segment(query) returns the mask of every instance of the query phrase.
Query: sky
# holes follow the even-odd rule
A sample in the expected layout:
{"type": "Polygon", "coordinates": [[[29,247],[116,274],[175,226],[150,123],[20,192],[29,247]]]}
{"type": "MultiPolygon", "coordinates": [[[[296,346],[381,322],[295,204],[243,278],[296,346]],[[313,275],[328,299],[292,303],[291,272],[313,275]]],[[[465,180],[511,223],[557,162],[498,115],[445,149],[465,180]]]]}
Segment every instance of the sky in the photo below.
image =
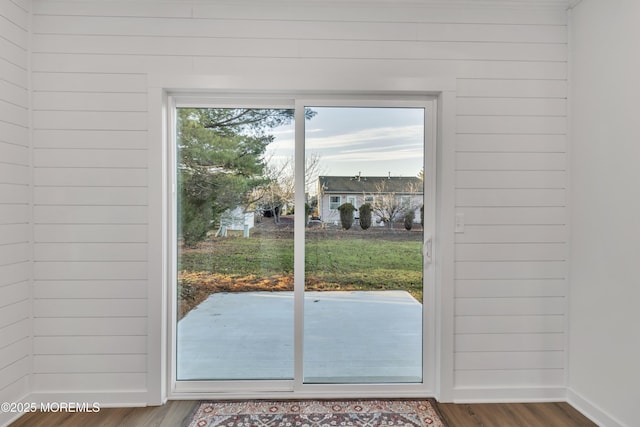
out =
{"type": "MultiPolygon", "coordinates": [[[[364,176],[386,176],[390,173],[394,176],[417,176],[423,165],[423,154],[424,110],[417,108],[354,108],[332,107],[310,107],[316,113],[315,117],[305,122],[305,149],[308,156],[311,152],[320,157],[322,175],[354,176],[360,173],[364,176]]],[[[275,141],[269,145],[269,153],[276,159],[289,158],[293,157],[294,137],[293,125],[274,129],[275,141]]]]}

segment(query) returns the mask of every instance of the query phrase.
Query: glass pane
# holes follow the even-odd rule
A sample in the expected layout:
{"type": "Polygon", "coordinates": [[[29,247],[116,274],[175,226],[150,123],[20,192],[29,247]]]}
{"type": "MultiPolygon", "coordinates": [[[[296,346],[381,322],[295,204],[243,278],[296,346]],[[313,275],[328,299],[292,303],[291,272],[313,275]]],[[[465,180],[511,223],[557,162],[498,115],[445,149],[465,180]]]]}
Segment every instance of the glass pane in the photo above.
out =
{"type": "Polygon", "coordinates": [[[309,107],[312,117],[305,124],[305,140],[307,199],[310,213],[305,235],[305,274],[303,379],[305,383],[394,383],[422,381],[422,300],[423,278],[421,209],[423,205],[424,110],[416,108],[365,108],[309,107]]]}
{"type": "Polygon", "coordinates": [[[178,108],[177,113],[177,205],[178,263],[177,380],[284,379],[293,379],[293,146],[293,110],[273,109],[204,109],[178,108]]]}

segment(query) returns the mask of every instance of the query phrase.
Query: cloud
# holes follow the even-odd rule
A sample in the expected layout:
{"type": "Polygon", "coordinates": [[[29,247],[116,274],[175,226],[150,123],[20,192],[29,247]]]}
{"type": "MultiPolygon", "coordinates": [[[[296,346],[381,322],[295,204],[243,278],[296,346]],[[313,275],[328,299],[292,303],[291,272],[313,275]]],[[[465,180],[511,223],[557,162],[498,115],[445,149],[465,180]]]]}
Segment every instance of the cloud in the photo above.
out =
{"type": "Polygon", "coordinates": [[[414,141],[422,143],[423,135],[423,125],[412,125],[410,126],[388,127],[368,128],[340,134],[307,138],[306,143],[307,149],[311,148],[317,150],[326,150],[338,148],[345,148],[359,145],[374,146],[380,146],[380,142],[385,141],[387,145],[396,146],[399,142],[414,141]]]}

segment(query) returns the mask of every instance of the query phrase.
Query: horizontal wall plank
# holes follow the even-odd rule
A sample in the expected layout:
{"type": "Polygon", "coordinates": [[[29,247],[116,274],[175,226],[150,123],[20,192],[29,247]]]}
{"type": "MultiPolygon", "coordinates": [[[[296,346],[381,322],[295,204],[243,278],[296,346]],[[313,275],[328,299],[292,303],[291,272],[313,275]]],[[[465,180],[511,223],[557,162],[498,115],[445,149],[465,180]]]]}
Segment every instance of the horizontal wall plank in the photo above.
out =
{"type": "MultiPolygon", "coordinates": [[[[29,84],[28,74],[25,69],[20,67],[5,60],[0,59],[0,75],[4,76],[5,80],[10,83],[19,87],[26,89],[28,88],[29,84]]],[[[21,105],[24,107],[27,105],[21,105]]]]}
{"type": "Polygon", "coordinates": [[[146,298],[147,294],[146,288],[147,284],[147,280],[119,280],[115,281],[105,280],[101,280],[51,281],[53,280],[41,281],[35,280],[33,286],[33,297],[37,299],[54,299],[58,298],[71,299],[75,298],[84,299],[123,299],[130,298],[135,299],[146,298]]]}
{"type": "MultiPolygon", "coordinates": [[[[111,224],[115,225],[120,224],[146,224],[148,220],[148,210],[147,206],[34,206],[34,222],[37,224],[61,224],[76,225],[89,224],[111,224]]],[[[85,239],[88,238],[86,228],[82,228],[78,230],[85,239]]],[[[146,241],[146,237],[139,237],[140,241],[146,241]]],[[[141,229],[136,229],[136,233],[141,233],[141,229]]],[[[146,236],[146,234],[138,234],[138,236],[146,236]]]]}
{"type": "Polygon", "coordinates": [[[2,2],[0,9],[0,16],[4,17],[8,21],[14,24],[25,31],[27,31],[29,20],[29,13],[23,9],[13,2],[9,1],[7,2],[2,2]]]}
{"type": "Polygon", "coordinates": [[[477,298],[492,297],[496,298],[511,297],[561,297],[567,295],[567,279],[472,279],[466,280],[460,279],[455,281],[455,295],[459,298],[477,298]]]}
{"type": "Polygon", "coordinates": [[[31,197],[29,193],[29,186],[26,184],[12,184],[0,183],[0,201],[4,204],[25,204],[29,203],[31,197]]]}
{"type": "Polygon", "coordinates": [[[133,74],[152,73],[161,70],[165,73],[188,74],[193,72],[192,61],[183,56],[120,55],[76,54],[39,53],[35,52],[31,54],[32,62],[32,71],[37,72],[79,73],[133,74]]]}
{"type": "Polygon", "coordinates": [[[566,261],[493,261],[458,261],[455,265],[455,279],[564,279],[567,275],[566,261]]]}
{"type": "Polygon", "coordinates": [[[65,72],[67,73],[47,72],[33,72],[32,77],[34,94],[38,92],[85,92],[116,93],[120,94],[131,93],[146,94],[147,88],[147,83],[146,76],[142,74],[126,73],[117,74],[109,73],[84,73],[76,71],[65,72]]]}
{"type": "Polygon", "coordinates": [[[0,266],[0,286],[12,285],[17,283],[26,281],[30,276],[29,268],[30,266],[29,262],[19,262],[17,263],[0,266]]]}
{"type": "Polygon", "coordinates": [[[143,280],[147,278],[147,262],[141,262],[49,262],[39,261],[34,263],[33,268],[34,280],[143,280]]]}
{"type": "Polygon", "coordinates": [[[457,352],[455,356],[455,370],[477,370],[488,369],[492,370],[511,369],[561,369],[564,365],[564,351],[529,351],[527,352],[457,352]]]}
{"type": "Polygon", "coordinates": [[[142,131],[147,129],[147,114],[138,112],[108,112],[78,111],[33,111],[33,129],[72,129],[89,130],[93,129],[100,130],[132,130],[142,131]]]}
{"type": "Polygon", "coordinates": [[[26,224],[29,222],[30,212],[29,205],[12,205],[0,204],[0,227],[7,224],[26,224]]]}
{"type": "Polygon", "coordinates": [[[21,339],[21,340],[10,345],[6,346],[0,348],[0,367],[6,367],[27,356],[30,354],[30,340],[28,336],[21,339]]]}
{"type": "Polygon", "coordinates": [[[418,27],[418,40],[464,41],[498,42],[553,43],[563,44],[567,43],[567,27],[563,25],[513,25],[503,24],[499,25],[479,23],[420,23],[418,27]]]}
{"type": "Polygon", "coordinates": [[[457,171],[455,176],[457,189],[470,189],[474,188],[479,189],[565,189],[568,179],[565,171],[457,171]]]}
{"type": "Polygon", "coordinates": [[[0,36],[0,51],[4,60],[16,65],[21,68],[27,68],[28,62],[28,56],[27,51],[23,46],[19,46],[8,40],[0,36]]]}
{"type": "Polygon", "coordinates": [[[567,167],[567,159],[565,153],[498,153],[482,152],[478,153],[464,152],[458,152],[456,155],[456,166],[457,170],[496,170],[529,171],[535,170],[542,171],[564,171],[567,167]]]}
{"type": "Polygon", "coordinates": [[[147,131],[128,131],[80,130],[33,130],[34,148],[41,148],[72,149],[147,149],[147,131]]]}
{"type": "Polygon", "coordinates": [[[26,243],[30,241],[31,232],[30,234],[29,224],[11,224],[7,225],[0,225],[0,245],[14,244],[21,243],[26,243]]]}
{"type": "Polygon", "coordinates": [[[58,392],[68,390],[72,390],[78,392],[85,392],[89,393],[99,389],[102,392],[120,392],[132,390],[145,390],[146,384],[146,373],[71,373],[49,374],[40,373],[33,375],[34,388],[40,392],[58,392]]]}
{"type": "MultiPolygon", "coordinates": [[[[49,72],[65,74],[76,73],[109,73],[117,75],[131,73],[151,73],[161,68],[165,73],[187,74],[205,74],[226,75],[253,69],[265,72],[289,69],[300,75],[310,68],[348,70],[351,75],[358,75],[359,71],[369,71],[373,68],[382,76],[394,77],[407,76],[423,77],[427,75],[456,75],[460,78],[493,79],[530,79],[534,82],[538,79],[567,79],[566,62],[488,61],[459,60],[397,59],[393,60],[360,58],[276,58],[218,57],[200,56],[190,57],[172,56],[73,54],[33,53],[32,58],[33,68],[37,73],[49,72]]],[[[502,97],[509,96],[508,88],[498,94],[493,96],[502,97]]]]}
{"type": "Polygon", "coordinates": [[[88,187],[35,187],[33,191],[34,197],[34,203],[40,205],[82,205],[86,206],[90,205],[109,206],[143,206],[147,204],[147,187],[88,187]]]}
{"type": "MultiPolygon", "coordinates": [[[[4,307],[12,305],[25,300],[29,298],[29,283],[26,277],[24,281],[12,284],[5,285],[0,287],[0,307],[4,307]]],[[[0,341],[0,347],[3,345],[0,341]]]]}
{"type": "Polygon", "coordinates": [[[0,160],[0,184],[5,184],[10,183],[17,184],[21,184],[25,185],[30,183],[30,168],[26,165],[2,163],[4,162],[0,160]]]}
{"type": "Polygon", "coordinates": [[[91,149],[34,149],[34,167],[74,168],[72,167],[85,168],[146,168],[148,161],[148,154],[146,150],[135,150],[115,149],[111,150],[91,149]]]}
{"type": "MultiPolygon", "coordinates": [[[[120,17],[116,28],[113,24],[113,18],[94,16],[35,16],[34,22],[39,34],[48,35],[99,35],[118,36],[190,38],[200,37],[215,38],[263,38],[268,35],[268,39],[332,39],[365,40],[370,39],[373,34],[378,34],[380,38],[396,40],[416,40],[416,24],[399,23],[345,22],[301,22],[281,20],[237,20],[229,21],[222,19],[193,19],[134,17],[120,17]]],[[[477,31],[482,32],[484,28],[480,27],[477,31]]],[[[424,29],[425,34],[430,30],[424,29]]]]}
{"type": "Polygon", "coordinates": [[[26,224],[29,222],[30,214],[30,210],[28,205],[14,205],[0,204],[0,227],[6,224],[26,224]]]}
{"type": "MultiPolygon", "coordinates": [[[[0,80],[0,93],[2,93],[2,99],[7,102],[22,106],[28,105],[28,94],[27,89],[13,84],[5,80],[0,80]]],[[[25,64],[26,62],[26,55],[25,57],[25,64]]],[[[22,64],[16,64],[20,66],[22,64]]]]}
{"type": "MultiPolygon", "coordinates": [[[[16,165],[29,165],[29,151],[28,146],[12,142],[15,141],[27,141],[26,128],[19,128],[25,131],[24,135],[16,135],[17,139],[11,136],[5,140],[4,135],[0,134],[0,157],[3,163],[8,163],[16,165]],[[24,136],[24,138],[20,137],[24,136]]],[[[1,131],[3,126],[14,126],[6,123],[0,122],[0,129],[1,131]]]]}
{"type": "Polygon", "coordinates": [[[534,243],[512,244],[464,244],[460,243],[455,246],[455,257],[456,261],[563,261],[567,259],[568,249],[566,243],[534,243]]]}
{"type": "Polygon", "coordinates": [[[536,315],[560,315],[564,314],[565,308],[565,301],[563,297],[524,297],[522,298],[456,298],[455,305],[455,311],[457,315],[474,316],[486,315],[491,316],[499,315],[504,316],[514,316],[519,315],[523,316],[536,315]]]}
{"type": "MultiPolygon", "coordinates": [[[[146,243],[39,243],[34,246],[34,261],[146,261],[148,255],[147,251],[148,247],[146,243]]],[[[2,250],[0,246],[0,255],[2,250]]]]}
{"type": "Polygon", "coordinates": [[[0,158],[7,159],[5,162],[10,162],[16,164],[28,164],[26,158],[25,154],[18,155],[6,153],[17,153],[23,148],[27,146],[28,136],[28,131],[26,127],[19,126],[11,123],[0,121],[0,158]]]}
{"type": "Polygon", "coordinates": [[[112,1],[106,4],[96,3],[56,2],[55,6],[43,2],[34,4],[34,15],[88,16],[117,17],[125,16],[212,19],[228,19],[300,21],[398,22],[488,23],[495,24],[517,24],[566,26],[565,5],[555,8],[527,8],[526,13],[514,8],[495,7],[497,8],[447,7],[431,8],[414,4],[395,4],[391,5],[372,2],[356,5],[346,5],[340,8],[329,7],[329,4],[321,2],[300,4],[295,2],[286,2],[276,7],[255,2],[250,7],[229,3],[219,3],[213,4],[199,3],[190,8],[175,4],[165,4],[149,6],[148,4],[131,4],[125,1],[112,1]]]}
{"type": "Polygon", "coordinates": [[[115,317],[101,318],[94,317],[82,318],[33,318],[33,332],[34,336],[102,336],[119,335],[123,336],[134,335],[147,335],[147,321],[146,317],[139,317],[135,318],[129,317],[119,318],[115,317]]]}
{"type": "Polygon", "coordinates": [[[547,333],[545,334],[457,334],[455,338],[455,352],[517,352],[540,351],[564,351],[565,335],[560,333],[547,333]]]}
{"type": "Polygon", "coordinates": [[[181,4],[172,4],[168,3],[154,4],[125,1],[121,0],[107,3],[103,3],[66,1],[58,2],[54,5],[51,5],[46,2],[35,2],[33,5],[33,15],[61,15],[65,16],[69,15],[92,16],[107,16],[114,17],[127,16],[185,18],[191,17],[190,8],[186,8],[181,4]]]}
{"type": "MultiPolygon", "coordinates": [[[[50,186],[71,187],[75,186],[90,187],[147,187],[148,173],[147,169],[139,168],[94,168],[76,167],[72,168],[60,167],[40,167],[34,169],[34,176],[33,181],[36,186],[50,186]]],[[[141,200],[147,200],[146,194],[141,200]]],[[[101,189],[95,189],[98,193],[101,189]]],[[[36,198],[37,202],[41,201],[36,198]]]]}
{"type": "Polygon", "coordinates": [[[567,120],[565,117],[515,116],[509,116],[459,115],[456,120],[456,133],[461,134],[541,134],[545,135],[554,134],[558,134],[563,135],[567,133],[567,120]]]}
{"type": "Polygon", "coordinates": [[[84,92],[35,92],[33,95],[33,107],[34,111],[87,111],[118,112],[142,112],[147,111],[147,101],[146,94],[138,93],[98,93],[94,92],[90,93],[84,92]]]}
{"type": "Polygon", "coordinates": [[[25,357],[6,367],[0,369],[0,398],[4,402],[14,402],[17,398],[21,398],[27,396],[31,389],[30,388],[29,378],[31,365],[29,357],[25,357]]]}
{"type": "Polygon", "coordinates": [[[481,24],[382,22],[297,21],[256,19],[250,20],[235,19],[231,21],[220,19],[195,19],[132,17],[118,17],[118,27],[113,26],[113,18],[96,16],[34,16],[34,26],[39,34],[58,34],[128,36],[183,37],[234,38],[258,38],[267,36],[273,39],[358,40],[369,40],[376,35],[379,39],[394,40],[509,42],[567,43],[567,31],[565,26],[533,25],[529,26],[481,24]]]}
{"type": "Polygon", "coordinates": [[[565,317],[561,315],[481,315],[455,316],[455,334],[486,334],[493,333],[498,334],[521,333],[563,333],[565,317]]]}
{"type": "Polygon", "coordinates": [[[0,99],[0,120],[18,125],[18,126],[27,127],[29,123],[28,122],[28,116],[27,107],[22,105],[16,105],[5,101],[0,99]]]}
{"type": "Polygon", "coordinates": [[[495,387],[537,387],[541,386],[554,387],[564,387],[566,386],[564,369],[541,369],[535,370],[529,369],[527,370],[479,370],[456,371],[454,374],[454,381],[455,387],[476,387],[480,388],[495,387]]]}
{"type": "Polygon", "coordinates": [[[102,225],[98,224],[94,225],[85,224],[75,225],[40,225],[36,224],[34,228],[35,243],[62,243],[67,242],[71,243],[75,242],[98,243],[120,242],[127,243],[146,243],[147,239],[147,227],[142,225],[102,225]]]}
{"type": "Polygon", "coordinates": [[[96,355],[40,355],[33,358],[33,371],[35,374],[76,373],[134,373],[146,372],[146,356],[142,355],[112,355],[107,358],[96,355]]]}
{"type": "Polygon", "coordinates": [[[0,368],[0,396],[6,396],[10,397],[2,402],[13,402],[26,397],[28,393],[10,395],[8,391],[19,392],[25,391],[25,389],[29,390],[30,360],[26,356],[21,359],[8,366],[0,368]]]}
{"type": "Polygon", "coordinates": [[[194,72],[198,74],[227,74],[246,73],[248,69],[258,69],[265,73],[276,74],[283,69],[288,69],[295,75],[305,75],[306,70],[313,69],[335,70],[337,77],[347,69],[352,76],[365,75],[375,69],[378,76],[391,78],[406,77],[424,78],[424,76],[456,76],[460,78],[495,79],[567,79],[567,67],[565,62],[492,61],[472,60],[459,60],[399,59],[391,60],[358,58],[360,59],[338,58],[327,59],[303,58],[252,58],[192,57],[194,72]]]}
{"type": "Polygon", "coordinates": [[[554,207],[565,206],[567,202],[566,198],[566,193],[564,189],[458,189],[456,192],[456,200],[455,202],[457,207],[516,207],[547,206],[554,207]]]}
{"type": "Polygon", "coordinates": [[[42,337],[36,336],[33,340],[33,349],[34,355],[56,355],[91,354],[146,354],[146,336],[127,336],[61,337],[42,337]]]}
{"type": "Polygon", "coordinates": [[[22,319],[15,322],[0,328],[0,346],[5,347],[13,344],[31,335],[31,324],[29,319],[22,319]]]}
{"type": "Polygon", "coordinates": [[[314,4],[300,4],[293,2],[275,8],[256,3],[247,11],[243,10],[242,6],[227,4],[195,4],[193,11],[194,17],[201,18],[220,18],[233,19],[238,18],[257,19],[316,20],[347,21],[354,22],[362,21],[371,22],[383,21],[388,22],[433,22],[456,23],[528,24],[553,25],[566,25],[565,21],[561,17],[565,16],[562,8],[557,9],[543,8],[532,8],[523,13],[515,9],[503,8],[443,7],[431,8],[415,4],[408,4],[398,8],[398,4],[385,4],[374,2],[368,2],[364,4],[355,4],[339,8],[327,7],[326,3],[319,2],[314,4]]]}
{"type": "Polygon", "coordinates": [[[487,79],[458,79],[457,96],[462,97],[482,97],[487,98],[491,97],[500,98],[512,97],[519,98],[554,98],[567,99],[567,82],[563,80],[517,80],[497,79],[493,80],[487,79]]]}
{"type": "MultiPolygon", "coordinates": [[[[366,41],[302,40],[300,44],[300,56],[311,58],[327,58],[406,59],[470,60],[486,60],[547,61],[566,61],[566,45],[556,44],[459,42],[416,42],[394,41],[366,41]]],[[[291,56],[285,47],[280,51],[276,52],[273,56],[291,56]]],[[[205,52],[204,48],[195,45],[193,54],[205,52]]],[[[230,43],[234,49],[242,48],[247,49],[245,43],[236,47],[234,43],[230,43]]],[[[243,51],[241,56],[261,56],[249,51],[246,55],[243,51]]],[[[226,56],[238,56],[236,54],[226,52],[219,55],[226,56]]],[[[213,56],[219,56],[216,51],[213,56]]]]}
{"type": "Polygon", "coordinates": [[[461,207],[456,210],[464,215],[464,220],[467,225],[561,225],[566,224],[566,209],[563,207],[466,207],[461,207]]]}
{"type": "Polygon", "coordinates": [[[31,10],[31,2],[28,0],[10,0],[14,3],[19,7],[25,11],[28,12],[32,11],[31,10]]]}
{"type": "MultiPolygon", "coordinates": [[[[298,57],[300,53],[300,44],[297,40],[275,39],[226,39],[224,43],[213,43],[209,38],[164,38],[161,44],[156,37],[92,36],[88,35],[80,36],[54,35],[33,35],[33,53],[42,53],[92,54],[129,55],[178,56],[190,56],[199,55],[231,57],[235,56],[250,57],[298,57]]],[[[312,53],[314,46],[306,46],[312,53]]]]}
{"type": "Polygon", "coordinates": [[[29,318],[31,311],[31,300],[26,299],[17,303],[5,306],[0,308],[0,327],[4,328],[5,327],[12,324],[29,318]]]}
{"type": "Polygon", "coordinates": [[[554,117],[565,117],[567,113],[567,100],[554,98],[550,99],[540,98],[470,98],[458,97],[456,103],[456,112],[458,116],[531,116],[554,117]]]}
{"type": "Polygon", "coordinates": [[[73,317],[85,318],[92,317],[145,317],[147,313],[147,299],[75,299],[35,299],[33,302],[33,315],[38,318],[73,317]]]}
{"type": "Polygon", "coordinates": [[[455,237],[455,243],[563,243],[567,241],[567,231],[566,226],[562,225],[465,225],[465,233],[457,233],[455,237]]]}

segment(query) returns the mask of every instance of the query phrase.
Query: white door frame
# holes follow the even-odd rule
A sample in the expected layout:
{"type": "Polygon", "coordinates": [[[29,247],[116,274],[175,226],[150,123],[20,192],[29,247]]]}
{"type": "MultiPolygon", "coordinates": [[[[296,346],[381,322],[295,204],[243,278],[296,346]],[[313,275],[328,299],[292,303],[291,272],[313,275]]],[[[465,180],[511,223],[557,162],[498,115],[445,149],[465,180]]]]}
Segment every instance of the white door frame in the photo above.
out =
{"type": "MultiPolygon", "coordinates": [[[[291,82],[281,79],[267,82],[263,79],[219,79],[214,76],[148,76],[149,128],[149,212],[149,307],[147,404],[162,404],[168,399],[264,398],[349,397],[422,397],[434,396],[444,401],[449,400],[453,389],[453,216],[454,210],[453,197],[455,118],[455,79],[421,79],[403,82],[376,81],[372,82],[362,78],[346,79],[341,83],[310,79],[311,86],[297,91],[291,90],[291,82]],[[433,286],[425,288],[425,297],[433,301],[434,307],[423,310],[428,316],[424,342],[434,354],[424,358],[433,365],[426,370],[423,384],[346,385],[300,384],[290,381],[216,381],[217,389],[213,392],[208,382],[175,383],[175,373],[171,369],[174,345],[169,338],[173,336],[170,332],[175,323],[170,314],[172,294],[173,263],[169,262],[173,239],[170,206],[171,193],[176,190],[172,181],[175,174],[169,174],[171,125],[169,95],[187,95],[206,92],[236,100],[238,94],[280,94],[291,100],[297,94],[310,95],[318,101],[327,101],[327,93],[338,94],[354,107],[354,100],[396,102],[419,101],[428,103],[430,114],[425,123],[433,153],[424,157],[438,164],[437,186],[434,178],[431,188],[425,188],[425,199],[429,193],[439,206],[433,217],[434,225],[434,261],[427,275],[434,275],[433,286]],[[437,144],[439,152],[434,152],[437,144]]],[[[303,126],[305,121],[297,120],[297,126],[303,126]]],[[[296,192],[302,197],[304,188],[296,192]]],[[[298,262],[305,262],[298,255],[298,262]]]]}

